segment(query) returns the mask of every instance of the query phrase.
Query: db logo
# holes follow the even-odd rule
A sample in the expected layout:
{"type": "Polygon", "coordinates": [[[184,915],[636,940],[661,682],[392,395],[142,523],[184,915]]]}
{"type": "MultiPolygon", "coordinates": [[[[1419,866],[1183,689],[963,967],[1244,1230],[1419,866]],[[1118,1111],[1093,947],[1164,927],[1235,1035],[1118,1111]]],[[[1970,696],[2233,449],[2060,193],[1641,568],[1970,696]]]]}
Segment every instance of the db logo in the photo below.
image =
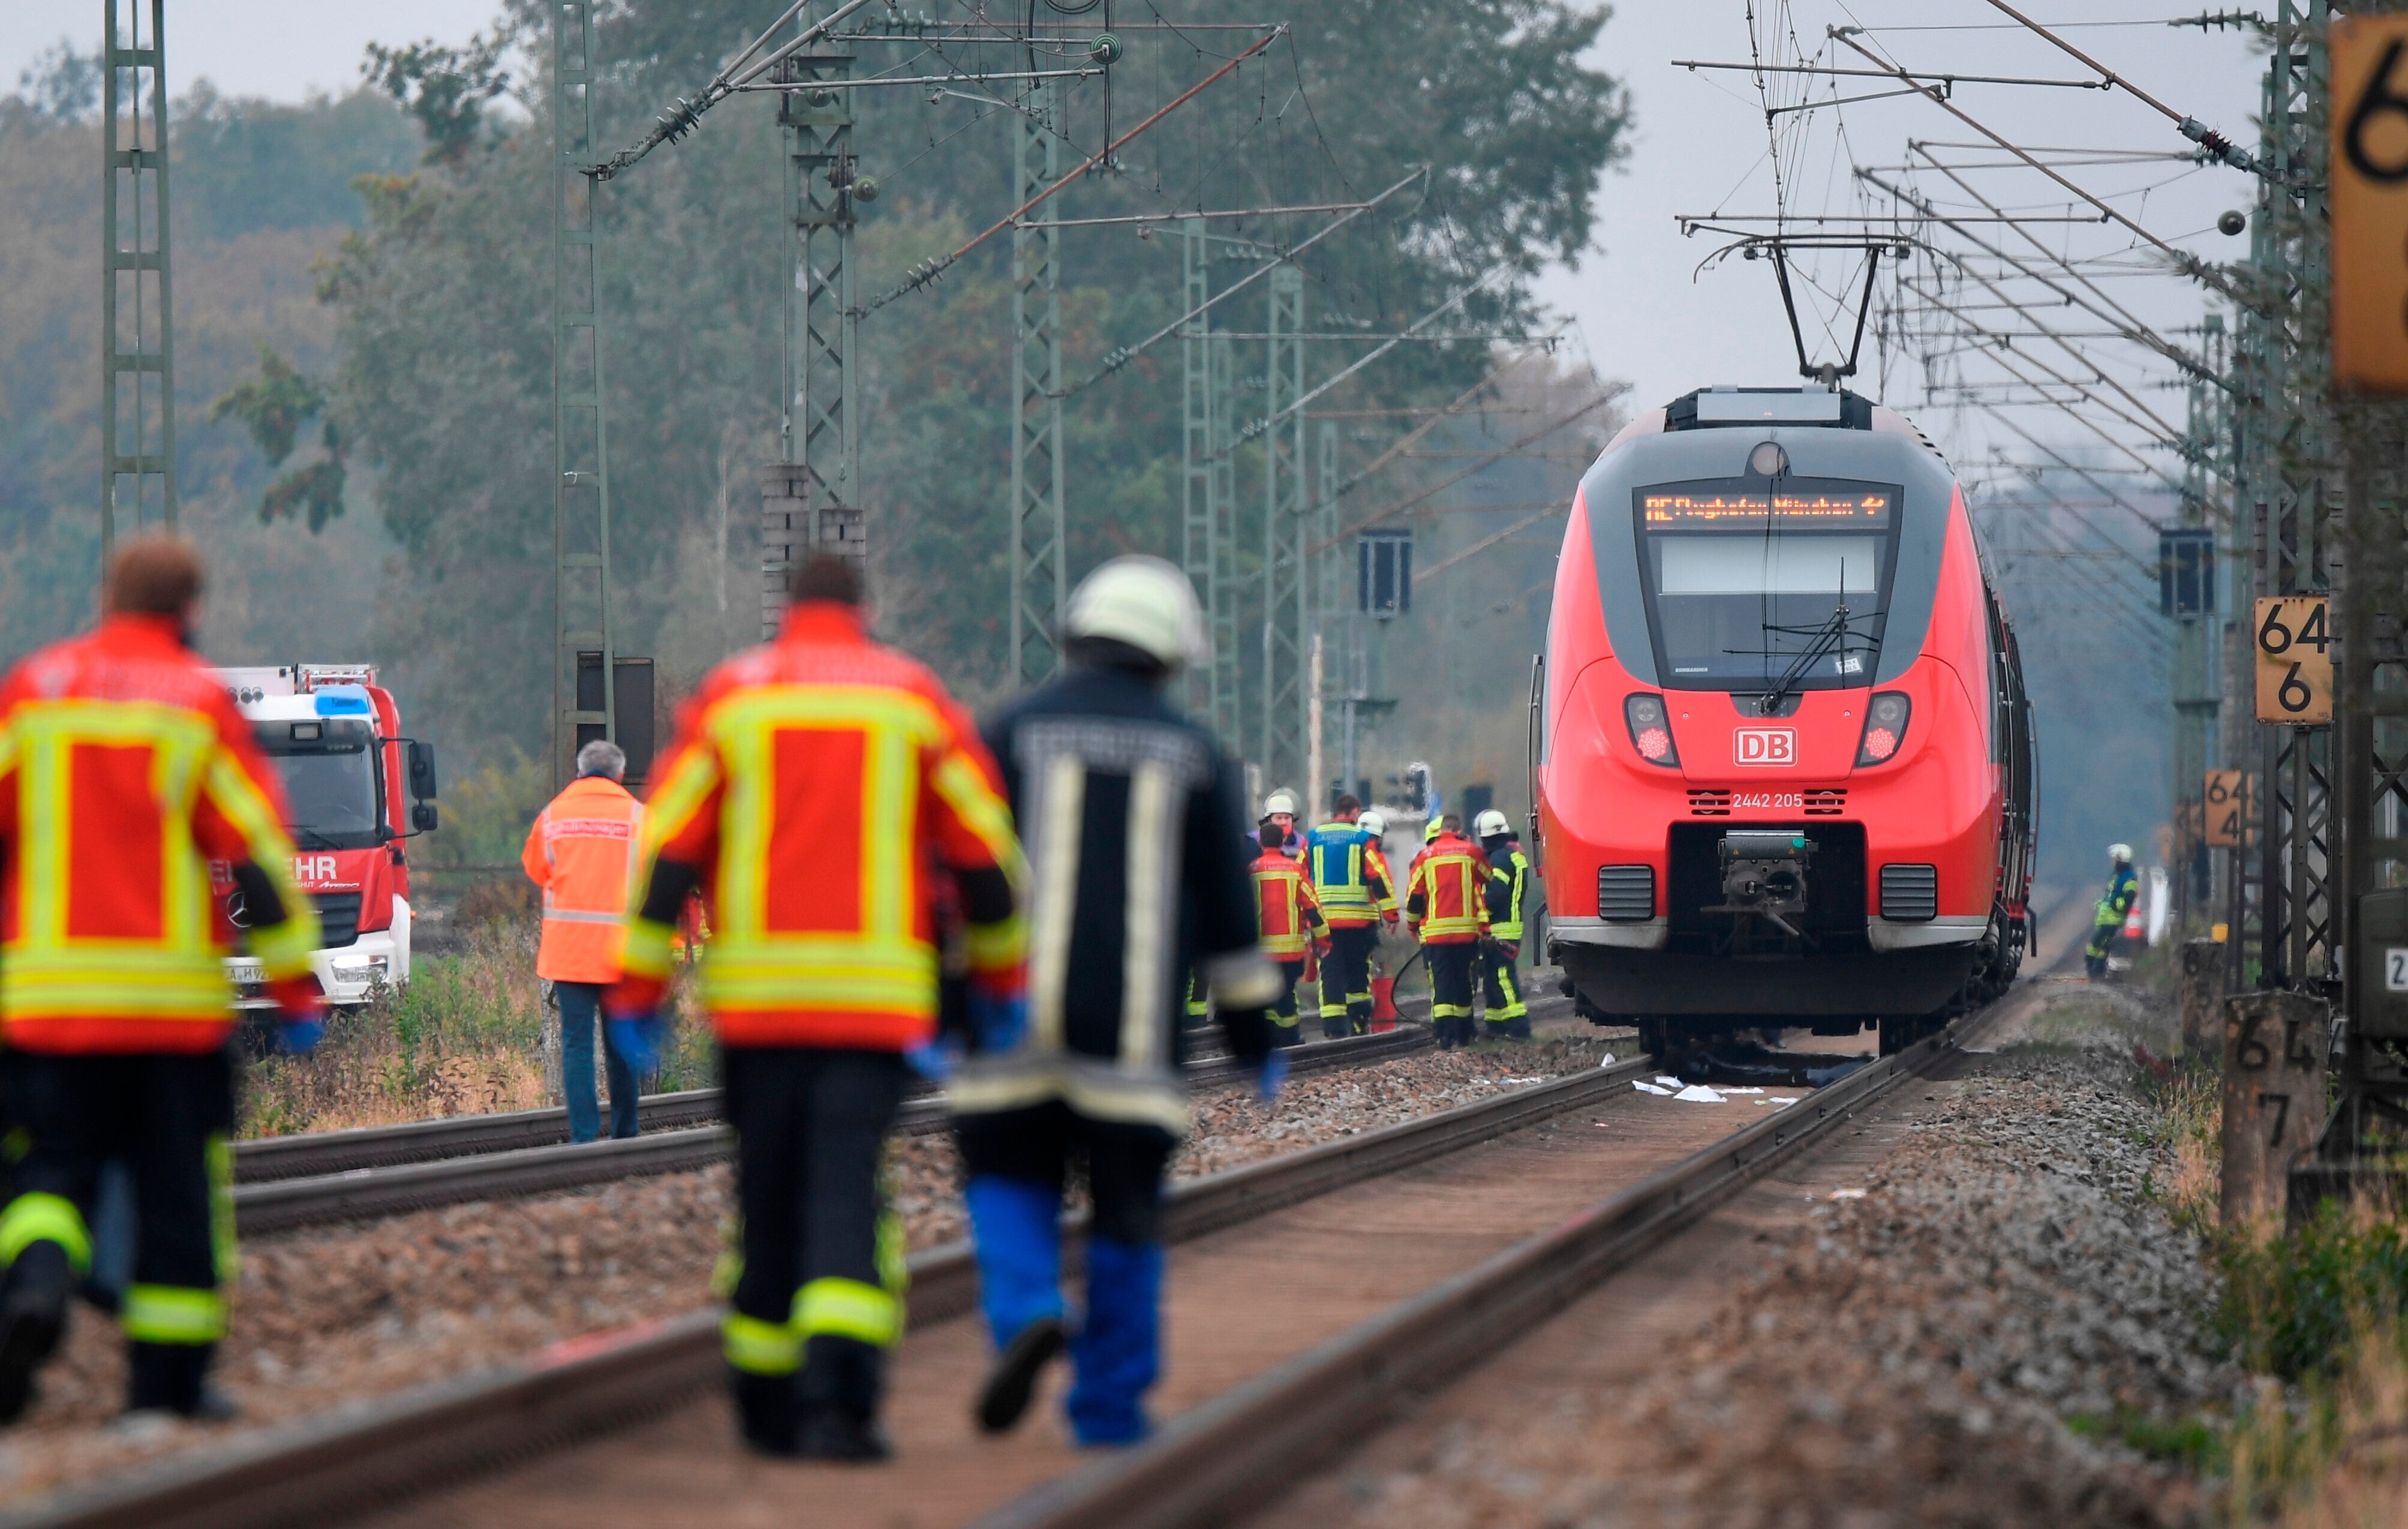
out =
{"type": "Polygon", "coordinates": [[[1734,763],[1742,766],[1791,766],[1797,762],[1797,734],[1794,728],[1743,728],[1736,730],[1734,736],[1734,763]]]}

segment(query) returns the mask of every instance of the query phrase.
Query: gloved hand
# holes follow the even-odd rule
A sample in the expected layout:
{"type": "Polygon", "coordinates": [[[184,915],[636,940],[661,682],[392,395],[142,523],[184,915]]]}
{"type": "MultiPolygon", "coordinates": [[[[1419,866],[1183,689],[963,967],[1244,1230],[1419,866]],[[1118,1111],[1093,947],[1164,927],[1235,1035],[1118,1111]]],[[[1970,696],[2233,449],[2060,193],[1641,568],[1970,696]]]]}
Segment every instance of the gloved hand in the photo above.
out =
{"type": "Polygon", "coordinates": [[[922,1076],[932,1082],[941,1084],[949,1080],[955,1069],[956,1052],[939,1040],[932,1040],[904,1050],[903,1056],[908,1065],[922,1076]]]}
{"type": "Polygon", "coordinates": [[[1384,924],[1390,928],[1396,927],[1399,921],[1399,915],[1391,909],[1383,913],[1382,916],[1384,924]]]}
{"type": "Polygon", "coordinates": [[[969,987],[968,1004],[971,1029],[980,1051],[1001,1052],[1017,1048],[1025,1035],[1027,1023],[1027,1003],[1025,991],[1000,992],[973,979],[969,987]]]}
{"type": "Polygon", "coordinates": [[[1275,1101],[1282,1090],[1288,1072],[1288,1060],[1284,1049],[1275,1046],[1261,1059],[1256,1075],[1256,1087],[1258,1097],[1265,1102],[1275,1101]]]}
{"type": "Polygon", "coordinates": [[[1497,946],[1507,961],[1518,960],[1520,945],[1519,941],[1497,941],[1497,946]]]}
{"type": "Polygon", "coordinates": [[[279,1010],[279,1043],[285,1051],[296,1057],[308,1055],[323,1037],[323,996],[313,977],[304,974],[272,980],[265,985],[266,992],[279,1010]]]}
{"type": "Polygon", "coordinates": [[[643,1011],[623,1016],[613,1015],[606,1020],[606,1031],[610,1047],[639,1075],[657,1072],[671,1025],[656,1011],[643,1011]]]}

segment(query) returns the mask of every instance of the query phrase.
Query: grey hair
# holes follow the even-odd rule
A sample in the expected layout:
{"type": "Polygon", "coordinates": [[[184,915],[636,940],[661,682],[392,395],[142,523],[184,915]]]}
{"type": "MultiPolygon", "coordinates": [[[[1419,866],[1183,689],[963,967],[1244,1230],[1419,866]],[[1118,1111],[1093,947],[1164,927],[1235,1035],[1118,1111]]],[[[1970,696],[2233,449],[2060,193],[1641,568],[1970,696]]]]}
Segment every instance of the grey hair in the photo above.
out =
{"type": "Polygon", "coordinates": [[[618,745],[606,740],[594,740],[582,745],[575,756],[579,777],[603,775],[616,781],[623,777],[626,764],[626,753],[618,745]]]}

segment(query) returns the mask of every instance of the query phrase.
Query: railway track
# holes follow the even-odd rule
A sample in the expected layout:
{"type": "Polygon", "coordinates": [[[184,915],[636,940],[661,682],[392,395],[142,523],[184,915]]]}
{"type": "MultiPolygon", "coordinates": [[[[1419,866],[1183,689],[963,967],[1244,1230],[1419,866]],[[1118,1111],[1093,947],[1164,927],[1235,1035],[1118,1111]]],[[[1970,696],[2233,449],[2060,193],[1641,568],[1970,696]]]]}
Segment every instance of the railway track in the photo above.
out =
{"type": "MultiPolygon", "coordinates": [[[[1483,1258],[1407,1290],[1270,1364],[1214,1378],[1209,1392],[1167,1398],[1170,1421],[1146,1447],[1102,1460],[1054,1447],[1038,1474],[919,1522],[972,1522],[980,1528],[1220,1522],[1267,1500],[1365,1433],[1402,1397],[1472,1366],[1511,1336],[1575,1299],[1929,1066],[2004,1006],[1995,1005],[1899,1056],[1879,1060],[1696,1153],[1660,1153],[1652,1172],[1598,1204],[1598,1175],[1583,1176],[1575,1215],[1547,1214],[1483,1258]]],[[[581,1440],[641,1424],[644,1436],[683,1421],[684,1450],[732,1458],[723,1412],[707,1399],[718,1372],[714,1314],[703,1312],[573,1340],[516,1363],[251,1434],[219,1453],[183,1456],[0,1514],[0,1526],[309,1524],[351,1521],[466,1477],[520,1465],[552,1473],[592,1455],[581,1440]]],[[[1307,1201],[1325,1200],[1344,1215],[1348,1197],[1485,1157],[1466,1148],[1563,1133],[1577,1112],[1632,1099],[1627,1083],[1651,1066],[1643,1057],[1178,1187],[1166,1216],[1170,1240],[1185,1245],[1245,1223],[1270,1224],[1307,1201]]],[[[959,1410],[981,1354],[973,1324],[949,1321],[971,1310],[976,1286],[967,1248],[929,1248],[912,1260],[912,1350],[935,1346],[970,1363],[943,1395],[952,1433],[967,1434],[959,1410]]],[[[854,1482],[844,1496],[918,1493],[924,1450],[908,1421],[898,1422],[911,1471],[813,1474],[809,1490],[854,1482]]],[[[522,1503],[499,1516],[441,1499],[419,1522],[572,1522],[522,1503]]],[[[764,1490],[763,1465],[735,1460],[735,1492],[764,1490]]],[[[1340,1046],[1312,1046],[1326,1067],[1378,1060],[1340,1046]]],[[[980,1443],[980,1477],[1019,1446],[980,1443]]],[[[505,1492],[525,1473],[514,1471],[463,1493],[505,1492]]],[[[1410,1240],[1435,1240],[1415,1212],[1410,1240]]]]}
{"type": "MultiPolygon", "coordinates": [[[[645,1122],[685,1122],[628,1140],[566,1145],[564,1111],[553,1110],[455,1118],[396,1127],[298,1135],[242,1144],[236,1149],[236,1217],[239,1234],[253,1235],[489,1199],[547,1193],[648,1175],[690,1171],[723,1161],[732,1152],[732,1137],[718,1120],[719,1090],[711,1089],[650,1097],[645,1122]]],[[[1293,1073],[1365,1066],[1412,1054],[1432,1044],[1426,1025],[1407,1024],[1386,1032],[1299,1046],[1289,1052],[1293,1073]]],[[[947,1117],[940,1094],[908,1100],[896,1129],[906,1135],[943,1130],[947,1117]]],[[[1190,1065],[1192,1086],[1210,1089],[1236,1081],[1238,1066],[1226,1057],[1210,1057],[1190,1065]]],[[[1532,1003],[1536,1017],[1570,1011],[1560,999],[1532,1003]]]]}
{"type": "MultiPolygon", "coordinates": [[[[719,1374],[717,1312],[703,1311],[561,1344],[532,1358],[261,1432],[221,1452],[174,1459],[0,1514],[0,1527],[186,1529],[236,1525],[317,1525],[356,1517],[437,1482],[545,1452],[679,1406],[712,1386],[719,1374]]],[[[1491,1100],[1180,1184],[1169,1192],[1165,1236],[1180,1245],[1444,1158],[1567,1115],[1626,1098],[1653,1062],[1638,1058],[1498,1095],[1491,1100]]],[[[913,1256],[909,1307],[912,1329],[958,1338],[975,1300],[975,1274],[968,1248],[957,1243],[913,1256]]]]}

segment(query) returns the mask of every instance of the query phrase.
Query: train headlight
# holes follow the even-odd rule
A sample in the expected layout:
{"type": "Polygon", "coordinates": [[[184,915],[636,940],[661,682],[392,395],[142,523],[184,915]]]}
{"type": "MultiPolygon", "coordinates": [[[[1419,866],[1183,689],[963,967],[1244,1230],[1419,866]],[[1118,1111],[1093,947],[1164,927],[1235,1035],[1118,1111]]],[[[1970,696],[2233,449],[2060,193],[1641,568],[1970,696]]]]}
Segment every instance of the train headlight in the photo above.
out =
{"type": "Polygon", "coordinates": [[[1679,762],[1676,749],[1669,725],[1669,716],[1662,696],[1641,693],[1628,696],[1626,700],[1626,719],[1634,746],[1644,759],[1657,765],[1676,768],[1679,762]]]}
{"type": "Polygon", "coordinates": [[[1885,763],[1896,756],[1905,738],[1911,711],[1910,697],[1899,692],[1880,692],[1870,698],[1856,762],[1858,768],[1885,763]]]}

